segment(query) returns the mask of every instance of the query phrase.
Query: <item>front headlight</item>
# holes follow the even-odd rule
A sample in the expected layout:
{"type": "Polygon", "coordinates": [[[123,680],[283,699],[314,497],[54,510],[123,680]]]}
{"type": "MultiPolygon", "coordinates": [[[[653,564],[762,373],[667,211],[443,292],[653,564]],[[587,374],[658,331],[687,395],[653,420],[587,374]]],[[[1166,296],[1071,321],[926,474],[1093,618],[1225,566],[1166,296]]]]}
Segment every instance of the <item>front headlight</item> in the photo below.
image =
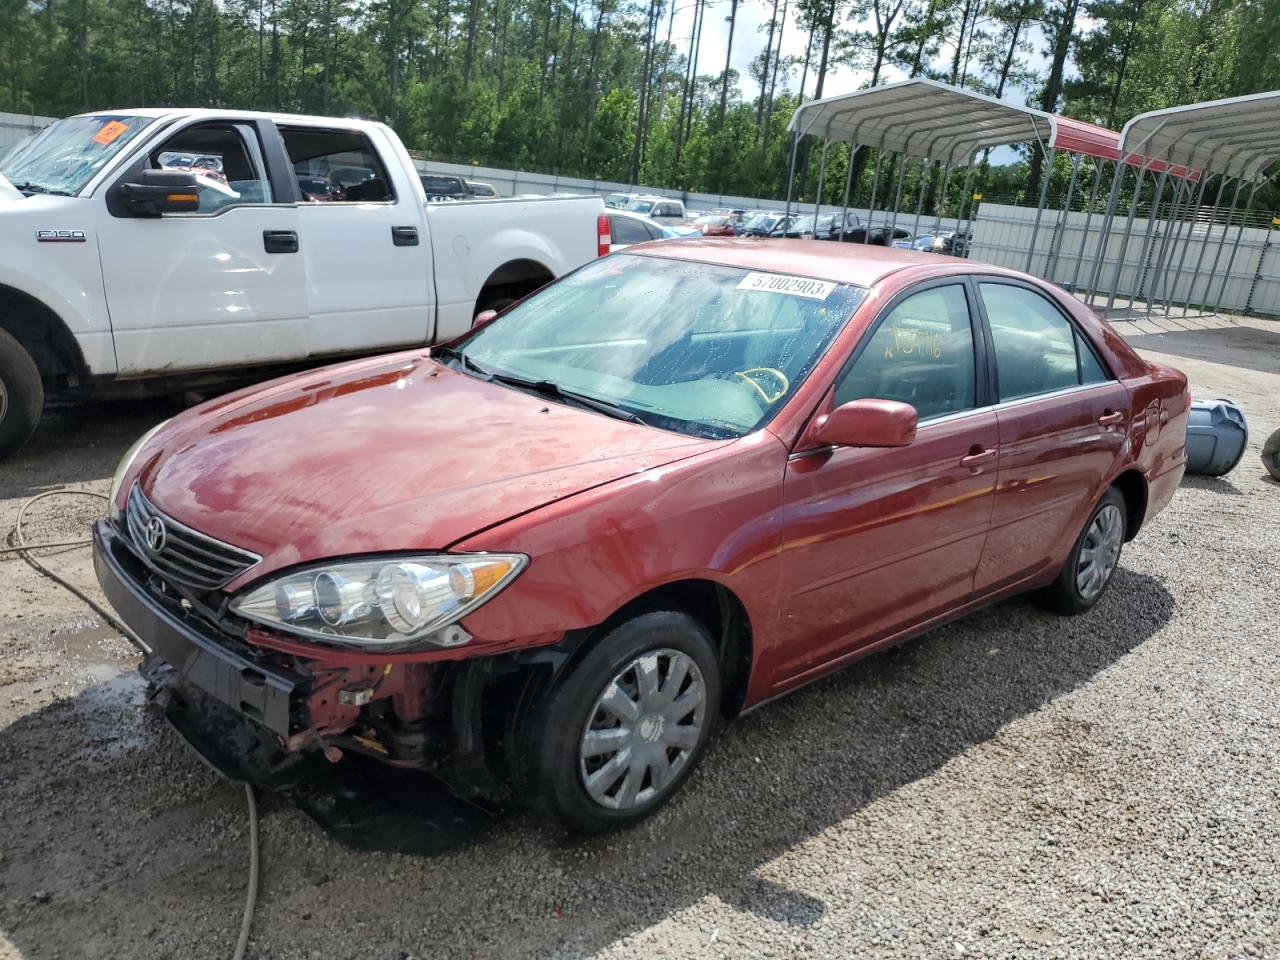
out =
{"type": "Polygon", "coordinates": [[[120,460],[114,473],[111,484],[109,495],[108,515],[115,519],[119,520],[119,510],[116,504],[118,495],[125,477],[139,452],[146,443],[171,421],[167,419],[149,430],[133,443],[120,460]]]}
{"type": "Polygon", "coordinates": [[[413,557],[389,557],[318,565],[268,581],[233,601],[230,610],[246,619],[335,644],[365,648],[393,649],[421,643],[452,647],[464,643],[470,638],[455,622],[491,598],[515,578],[528,562],[521,554],[437,555],[413,557]]]}

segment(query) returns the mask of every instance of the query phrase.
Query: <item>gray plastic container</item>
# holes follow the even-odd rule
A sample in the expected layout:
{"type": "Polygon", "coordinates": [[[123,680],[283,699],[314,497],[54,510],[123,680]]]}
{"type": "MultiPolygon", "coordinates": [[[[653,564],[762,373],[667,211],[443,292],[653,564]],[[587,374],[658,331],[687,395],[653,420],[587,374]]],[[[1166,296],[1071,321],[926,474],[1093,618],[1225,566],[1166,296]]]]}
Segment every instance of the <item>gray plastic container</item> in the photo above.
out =
{"type": "Polygon", "coordinates": [[[1186,443],[1187,455],[1187,472],[1212,476],[1222,476],[1234,468],[1240,460],[1247,444],[1248,433],[1244,413],[1234,402],[1223,399],[1206,401],[1193,401],[1188,422],[1186,443]]]}

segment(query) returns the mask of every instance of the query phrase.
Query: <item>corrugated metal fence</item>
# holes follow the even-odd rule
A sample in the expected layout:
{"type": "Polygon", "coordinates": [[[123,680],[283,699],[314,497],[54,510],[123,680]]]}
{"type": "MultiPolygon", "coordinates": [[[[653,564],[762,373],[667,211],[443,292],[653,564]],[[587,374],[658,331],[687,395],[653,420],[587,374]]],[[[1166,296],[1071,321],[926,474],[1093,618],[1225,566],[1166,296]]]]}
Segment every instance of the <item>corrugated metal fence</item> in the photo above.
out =
{"type": "Polygon", "coordinates": [[[1035,230],[1036,209],[982,202],[974,216],[971,258],[1026,271],[1077,291],[1092,289],[1124,299],[1171,301],[1175,305],[1215,305],[1224,310],[1280,315],[1280,230],[1242,226],[1238,214],[1233,223],[1136,218],[1125,245],[1123,222],[1116,222],[1102,244],[1102,213],[1069,212],[1065,217],[1053,210],[1044,211],[1029,268],[1026,260],[1035,230]],[[1103,257],[1101,269],[1094,274],[1100,246],[1103,257]]]}

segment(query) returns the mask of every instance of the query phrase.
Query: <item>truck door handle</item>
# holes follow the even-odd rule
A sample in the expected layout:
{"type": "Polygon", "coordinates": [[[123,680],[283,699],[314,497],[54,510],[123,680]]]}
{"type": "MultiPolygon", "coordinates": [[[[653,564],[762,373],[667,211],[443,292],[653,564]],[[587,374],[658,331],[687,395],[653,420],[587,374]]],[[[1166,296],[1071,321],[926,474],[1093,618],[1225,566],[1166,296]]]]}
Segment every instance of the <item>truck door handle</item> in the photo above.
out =
{"type": "Polygon", "coordinates": [[[415,246],[419,244],[418,232],[416,226],[391,226],[392,239],[395,246],[415,246]]]}
{"type": "Polygon", "coordinates": [[[264,248],[267,253],[277,254],[284,253],[297,253],[299,249],[299,242],[297,232],[290,230],[265,230],[263,234],[264,248]]]}
{"type": "Polygon", "coordinates": [[[996,449],[984,448],[976,445],[971,448],[969,453],[960,460],[961,465],[970,468],[974,468],[979,467],[984,464],[995,458],[997,453],[996,449]]]}
{"type": "Polygon", "coordinates": [[[1108,411],[1098,418],[1099,425],[1109,426],[1123,422],[1124,416],[1122,412],[1118,411],[1108,411]]]}

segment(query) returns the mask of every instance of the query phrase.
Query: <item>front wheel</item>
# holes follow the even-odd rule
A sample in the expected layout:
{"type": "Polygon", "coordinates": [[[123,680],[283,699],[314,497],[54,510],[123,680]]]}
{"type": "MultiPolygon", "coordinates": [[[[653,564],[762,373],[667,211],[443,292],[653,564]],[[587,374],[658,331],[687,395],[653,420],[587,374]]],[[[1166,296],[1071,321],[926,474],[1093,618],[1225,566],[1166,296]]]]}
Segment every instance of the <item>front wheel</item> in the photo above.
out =
{"type": "Polygon", "coordinates": [[[1127,525],[1127,510],[1124,497],[1112,486],[1096,505],[1056,581],[1036,595],[1036,599],[1044,606],[1059,613],[1074,614],[1087,610],[1099,601],[1109,585],[1118,566],[1127,525]]]}
{"type": "Polygon", "coordinates": [[[18,341],[4,330],[0,328],[0,461],[15,452],[29,439],[39,421],[43,405],[43,387],[38,369],[31,357],[18,341]]]}
{"type": "Polygon", "coordinates": [[[657,611],[636,617],[612,629],[560,678],[531,714],[526,729],[526,782],[535,802],[573,834],[597,833],[629,826],[653,813],[681,787],[700,759],[718,716],[720,701],[720,668],[713,643],[701,623],[680,612],[657,611]]]}

